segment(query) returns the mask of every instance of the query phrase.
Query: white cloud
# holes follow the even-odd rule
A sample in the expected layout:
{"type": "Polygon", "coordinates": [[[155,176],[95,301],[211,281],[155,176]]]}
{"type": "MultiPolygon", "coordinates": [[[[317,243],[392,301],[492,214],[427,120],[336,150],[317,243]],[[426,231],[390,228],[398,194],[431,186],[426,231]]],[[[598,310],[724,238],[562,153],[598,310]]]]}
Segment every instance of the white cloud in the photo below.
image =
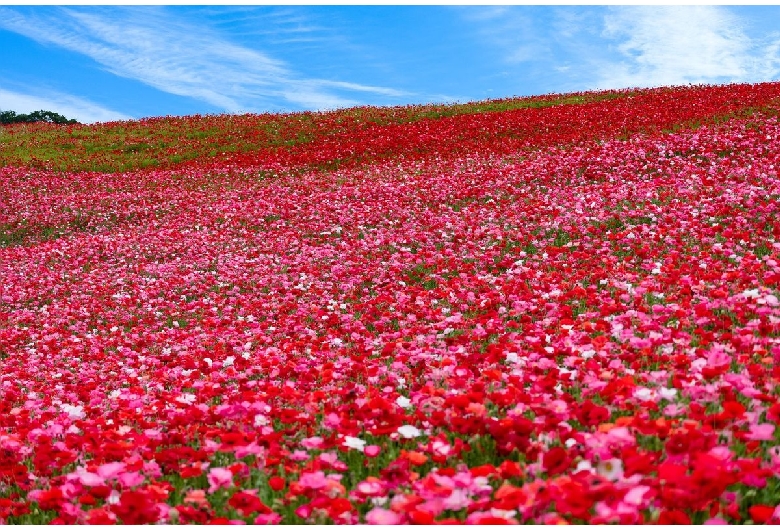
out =
{"type": "Polygon", "coordinates": [[[519,84],[527,83],[530,75],[539,84],[537,90],[566,91],[706,83],[751,82],[767,81],[780,78],[780,32],[757,34],[755,20],[743,18],[734,7],[705,5],[667,6],[561,6],[541,8],[537,6],[498,6],[483,8],[461,8],[461,16],[474,27],[475,34],[484,42],[494,47],[509,70],[508,78],[519,84]]]}
{"type": "Polygon", "coordinates": [[[35,95],[17,92],[0,88],[0,110],[10,110],[19,113],[28,113],[40,110],[46,110],[55,112],[68,118],[75,119],[82,123],[88,123],[127,120],[129,116],[106,108],[86,100],[73,96],[56,92],[39,93],[35,95]]]}
{"type": "MultiPolygon", "coordinates": [[[[31,15],[0,7],[0,28],[19,33],[44,44],[52,44],[88,56],[112,74],[135,80],[169,93],[198,99],[229,112],[266,110],[286,104],[306,108],[331,108],[358,104],[355,100],[341,95],[339,91],[368,93],[381,96],[398,97],[407,94],[390,88],[370,86],[347,82],[304,78],[292,71],[287,64],[259,51],[234,44],[209,27],[197,26],[177,18],[164,8],[150,7],[139,10],[131,8],[92,9],[88,12],[75,9],[60,9],[57,16],[31,15]]],[[[303,35],[312,29],[288,18],[287,25],[303,35]]]]}
{"type": "Polygon", "coordinates": [[[621,87],[675,85],[690,83],[751,82],[768,80],[778,76],[778,42],[769,44],[752,39],[746,34],[741,19],[724,7],[708,6],[637,6],[612,8],[604,19],[604,37],[613,42],[620,59],[602,62],[597,70],[596,88],[617,88],[621,87]]]}

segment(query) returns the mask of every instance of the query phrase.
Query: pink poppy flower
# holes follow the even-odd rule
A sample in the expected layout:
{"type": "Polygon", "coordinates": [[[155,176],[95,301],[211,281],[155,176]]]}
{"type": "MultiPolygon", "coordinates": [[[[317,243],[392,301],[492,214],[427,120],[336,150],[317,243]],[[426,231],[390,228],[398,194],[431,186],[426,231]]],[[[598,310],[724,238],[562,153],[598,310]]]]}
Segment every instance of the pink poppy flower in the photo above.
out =
{"type": "Polygon", "coordinates": [[[381,508],[374,508],[366,514],[366,523],[373,525],[398,525],[401,521],[401,517],[393,511],[381,508]]]}
{"type": "Polygon", "coordinates": [[[745,437],[746,439],[756,441],[767,441],[772,440],[776,426],[772,424],[765,423],[763,424],[754,424],[750,425],[750,431],[745,437]]]}
{"type": "Polygon", "coordinates": [[[227,488],[232,486],[233,473],[229,469],[223,468],[211,468],[207,476],[208,482],[210,486],[208,492],[213,493],[219,489],[223,488],[227,488]]]}

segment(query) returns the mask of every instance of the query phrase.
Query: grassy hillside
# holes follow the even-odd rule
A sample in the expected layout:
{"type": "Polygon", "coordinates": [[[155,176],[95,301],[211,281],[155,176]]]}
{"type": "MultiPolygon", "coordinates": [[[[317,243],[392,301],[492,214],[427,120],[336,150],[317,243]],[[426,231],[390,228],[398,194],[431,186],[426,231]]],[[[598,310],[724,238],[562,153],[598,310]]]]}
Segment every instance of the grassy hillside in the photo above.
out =
{"type": "Polygon", "coordinates": [[[545,145],[595,138],[605,138],[655,129],[671,130],[682,126],[694,126],[777,105],[777,89],[774,84],[712,88],[707,91],[707,100],[698,101],[700,93],[695,86],[646,90],[595,92],[497,100],[459,104],[380,108],[366,107],[318,113],[168,117],[91,125],[62,126],[35,124],[0,127],[0,166],[21,166],[68,171],[123,171],[148,168],[168,168],[191,164],[202,166],[218,163],[245,165],[274,164],[330,168],[401,156],[425,156],[436,151],[483,147],[487,143],[497,143],[503,152],[538,144],[540,134],[547,134],[545,145]],[[561,107],[581,106],[581,112],[570,112],[561,107]],[[650,108],[653,115],[636,115],[650,108]]]}
{"type": "Polygon", "coordinates": [[[166,167],[198,157],[217,157],[226,153],[245,152],[294,146],[341,133],[359,131],[366,128],[470,114],[583,103],[625,97],[628,93],[607,92],[545,96],[485,101],[466,104],[352,108],[335,112],[222,116],[162,117],[131,121],[64,127],[52,127],[47,124],[26,124],[0,129],[0,140],[3,144],[1,164],[77,170],[117,171],[151,167],[166,167]]]}

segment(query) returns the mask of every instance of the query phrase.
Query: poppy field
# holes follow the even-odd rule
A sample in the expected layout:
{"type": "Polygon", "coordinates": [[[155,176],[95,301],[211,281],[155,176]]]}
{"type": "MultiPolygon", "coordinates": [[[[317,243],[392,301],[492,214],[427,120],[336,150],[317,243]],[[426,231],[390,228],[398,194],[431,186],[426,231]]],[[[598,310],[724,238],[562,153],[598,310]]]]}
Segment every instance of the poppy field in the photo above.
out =
{"type": "Polygon", "coordinates": [[[457,105],[346,109],[332,112],[273,115],[171,117],[93,125],[13,125],[0,128],[0,524],[276,524],[280,523],[395,524],[780,524],[780,157],[780,82],[750,85],[695,86],[543,96],[457,105]]]}

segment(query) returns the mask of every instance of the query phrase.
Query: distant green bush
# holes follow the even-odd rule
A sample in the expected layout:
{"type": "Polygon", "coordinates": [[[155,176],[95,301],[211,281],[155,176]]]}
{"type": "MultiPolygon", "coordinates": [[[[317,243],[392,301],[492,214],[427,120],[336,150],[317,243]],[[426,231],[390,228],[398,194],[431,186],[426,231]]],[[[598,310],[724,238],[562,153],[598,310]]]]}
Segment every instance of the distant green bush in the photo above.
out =
{"type": "Polygon", "coordinates": [[[50,111],[40,110],[25,114],[18,114],[13,111],[0,111],[0,124],[28,123],[43,122],[57,124],[78,124],[79,122],[74,119],[69,119],[57,113],[50,111]]]}

